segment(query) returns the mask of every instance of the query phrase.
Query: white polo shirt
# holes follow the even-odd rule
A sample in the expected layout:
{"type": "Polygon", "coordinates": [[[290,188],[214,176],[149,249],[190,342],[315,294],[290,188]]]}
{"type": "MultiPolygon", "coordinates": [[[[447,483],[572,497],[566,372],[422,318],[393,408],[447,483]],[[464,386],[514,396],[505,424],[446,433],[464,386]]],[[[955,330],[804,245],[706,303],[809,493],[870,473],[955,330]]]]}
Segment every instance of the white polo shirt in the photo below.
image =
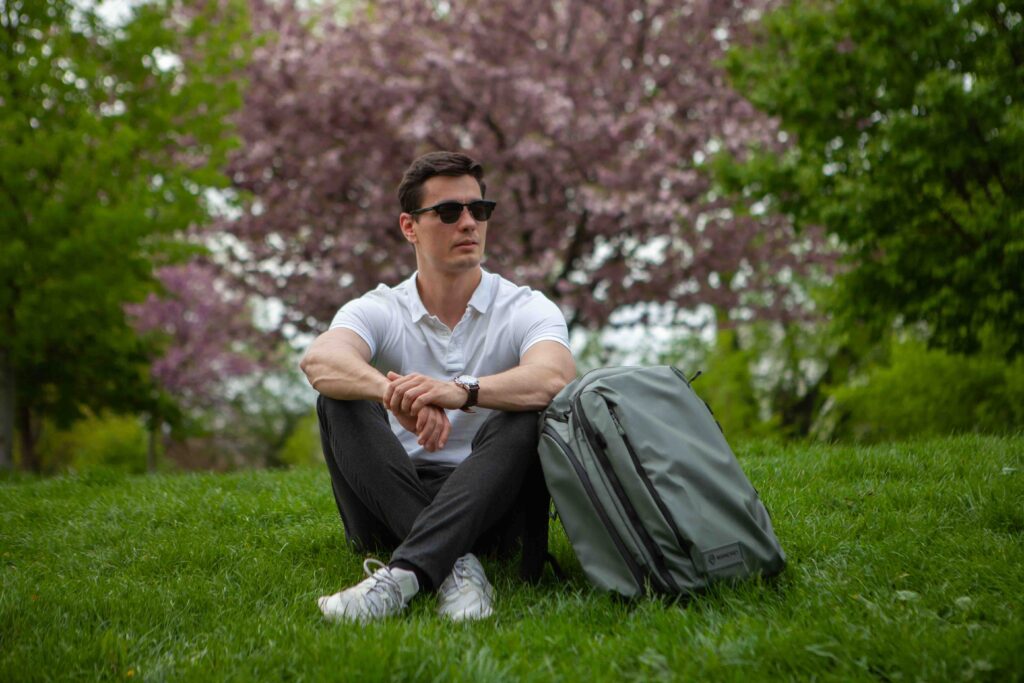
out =
{"type": "MultiPolygon", "coordinates": [[[[452,330],[425,309],[416,286],[416,274],[394,287],[383,285],[345,304],[334,317],[329,329],[345,328],[356,332],[369,346],[373,365],[384,374],[391,370],[401,374],[417,373],[447,381],[463,373],[483,378],[518,366],[523,355],[532,345],[545,340],[555,341],[570,349],[566,322],[559,308],[540,292],[513,283],[496,274],[483,271],[481,281],[470,299],[463,317],[452,330]]],[[[388,413],[392,429],[414,462],[458,464],[470,454],[472,438],[492,410],[476,408],[474,413],[452,410],[446,411],[452,427],[446,447],[431,454],[418,444],[416,435],[407,431],[388,413]]]]}

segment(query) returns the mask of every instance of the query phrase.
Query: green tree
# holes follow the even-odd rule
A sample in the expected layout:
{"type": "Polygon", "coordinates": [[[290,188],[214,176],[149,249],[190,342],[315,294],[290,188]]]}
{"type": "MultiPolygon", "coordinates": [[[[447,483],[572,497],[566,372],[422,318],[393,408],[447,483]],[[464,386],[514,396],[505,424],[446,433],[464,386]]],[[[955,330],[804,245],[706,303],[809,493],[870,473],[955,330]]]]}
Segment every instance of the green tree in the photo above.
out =
{"type": "Polygon", "coordinates": [[[879,332],[895,322],[927,329],[931,345],[962,353],[978,353],[983,337],[1002,340],[997,354],[1010,358],[1024,354],[1024,25],[1021,2],[986,0],[804,0],[794,1],[765,16],[752,47],[738,49],[729,56],[729,70],[737,86],[757,107],[779,119],[788,136],[784,150],[755,150],[741,161],[723,158],[717,167],[725,187],[746,194],[753,206],[789,215],[798,226],[821,225],[843,242],[848,263],[829,304],[844,322],[857,321],[879,332]]]}
{"type": "Polygon", "coordinates": [[[63,0],[0,0],[0,252],[0,468],[12,466],[15,421],[21,440],[22,464],[34,468],[33,448],[43,416],[65,425],[87,409],[146,410],[158,399],[146,367],[153,351],[132,329],[125,318],[124,303],[142,300],[154,287],[153,266],[173,261],[187,251],[175,237],[210,214],[206,190],[227,184],[219,171],[232,144],[227,115],[241,103],[238,88],[230,78],[244,58],[244,11],[240,4],[154,0],[135,6],[125,22],[103,22],[91,7],[63,0]]]}

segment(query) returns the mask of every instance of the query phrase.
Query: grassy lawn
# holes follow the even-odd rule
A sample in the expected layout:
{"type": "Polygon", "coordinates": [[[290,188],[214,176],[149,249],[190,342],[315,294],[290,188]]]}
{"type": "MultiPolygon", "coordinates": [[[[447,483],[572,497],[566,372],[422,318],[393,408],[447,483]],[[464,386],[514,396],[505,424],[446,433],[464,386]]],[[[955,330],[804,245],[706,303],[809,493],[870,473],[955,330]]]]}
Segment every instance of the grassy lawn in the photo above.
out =
{"type": "Polygon", "coordinates": [[[325,469],[226,474],[122,477],[108,472],[38,481],[14,477],[0,482],[0,680],[88,679],[183,680],[617,680],[1020,680],[1024,673],[1024,437],[1008,439],[967,437],[873,447],[748,444],[738,447],[741,462],[771,511],[791,565],[776,582],[724,588],[683,608],[654,600],[625,604],[589,589],[559,528],[553,536],[553,550],[572,577],[567,585],[550,575],[536,588],[517,585],[509,568],[484,560],[498,595],[496,619],[476,625],[451,625],[436,618],[432,596],[418,598],[403,617],[364,627],[324,623],[314,599],[361,579],[361,557],[346,549],[325,469]]]}

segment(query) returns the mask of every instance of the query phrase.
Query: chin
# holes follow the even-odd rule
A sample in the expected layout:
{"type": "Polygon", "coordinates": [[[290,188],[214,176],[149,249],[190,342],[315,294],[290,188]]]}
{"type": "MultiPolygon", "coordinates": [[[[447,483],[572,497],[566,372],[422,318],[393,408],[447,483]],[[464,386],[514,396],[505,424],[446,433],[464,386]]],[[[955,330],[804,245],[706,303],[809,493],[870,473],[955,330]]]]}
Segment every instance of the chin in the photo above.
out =
{"type": "Polygon", "coordinates": [[[468,255],[456,261],[451,264],[452,270],[459,271],[464,271],[473,269],[480,266],[482,259],[478,256],[468,256],[468,255]]]}

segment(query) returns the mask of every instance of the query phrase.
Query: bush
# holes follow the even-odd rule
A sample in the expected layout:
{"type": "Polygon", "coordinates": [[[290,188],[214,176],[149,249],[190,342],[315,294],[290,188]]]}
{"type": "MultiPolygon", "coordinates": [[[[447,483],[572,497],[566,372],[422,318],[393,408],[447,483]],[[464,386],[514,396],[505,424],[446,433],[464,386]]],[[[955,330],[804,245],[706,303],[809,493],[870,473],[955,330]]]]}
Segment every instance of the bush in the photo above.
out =
{"type": "Polygon", "coordinates": [[[830,404],[824,421],[827,426],[818,428],[819,437],[867,442],[968,432],[989,433],[1011,433],[1024,429],[1024,359],[1013,363],[991,356],[961,356],[927,348],[918,340],[894,343],[888,364],[874,366],[862,378],[830,391],[830,404]]]}
{"type": "Polygon", "coordinates": [[[277,455],[278,461],[285,465],[293,466],[323,465],[323,459],[318,420],[315,408],[298,421],[277,455]]]}
{"type": "Polygon", "coordinates": [[[660,355],[657,362],[677,366],[689,376],[700,370],[700,376],[693,384],[694,391],[708,404],[729,440],[779,438],[787,436],[789,431],[774,408],[778,396],[794,389],[783,384],[792,374],[791,367],[797,362],[791,357],[793,349],[783,348],[773,327],[766,324],[751,324],[738,327],[719,329],[713,341],[709,342],[694,336],[681,336],[668,352],[660,355]]]}
{"type": "Polygon", "coordinates": [[[776,421],[762,418],[761,402],[751,368],[758,360],[760,348],[742,348],[738,342],[735,329],[724,329],[719,331],[713,348],[705,360],[701,378],[694,383],[694,390],[708,403],[727,438],[736,439],[771,436],[775,431],[776,421]]]}
{"type": "Polygon", "coordinates": [[[130,473],[144,473],[147,465],[148,433],[143,421],[135,416],[88,415],[65,430],[43,429],[37,449],[44,470],[53,472],[66,469],[85,470],[103,467],[115,469],[130,473]]]}

